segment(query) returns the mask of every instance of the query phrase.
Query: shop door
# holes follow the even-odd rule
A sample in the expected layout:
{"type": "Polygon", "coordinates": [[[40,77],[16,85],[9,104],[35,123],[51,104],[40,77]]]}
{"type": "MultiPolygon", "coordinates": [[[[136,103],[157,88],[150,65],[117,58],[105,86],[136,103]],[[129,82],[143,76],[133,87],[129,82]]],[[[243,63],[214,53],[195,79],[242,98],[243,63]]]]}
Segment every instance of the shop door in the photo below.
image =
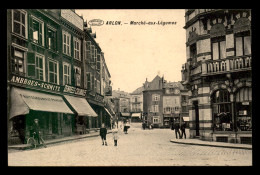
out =
{"type": "Polygon", "coordinates": [[[52,134],[58,134],[58,118],[57,114],[53,114],[55,113],[51,114],[52,116],[51,115],[52,119],[52,134]]]}
{"type": "Polygon", "coordinates": [[[199,133],[199,112],[198,105],[198,101],[194,101],[193,103],[195,112],[195,124],[196,132],[196,136],[197,136],[201,135],[199,133]]]}

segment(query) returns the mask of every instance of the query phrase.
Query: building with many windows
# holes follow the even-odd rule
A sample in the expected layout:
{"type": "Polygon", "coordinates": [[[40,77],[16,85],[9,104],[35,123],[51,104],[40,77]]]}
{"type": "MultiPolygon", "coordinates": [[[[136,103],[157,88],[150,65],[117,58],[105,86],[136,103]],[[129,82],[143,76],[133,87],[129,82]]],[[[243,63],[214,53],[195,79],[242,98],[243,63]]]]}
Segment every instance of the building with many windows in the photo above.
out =
{"type": "MultiPolygon", "coordinates": [[[[44,139],[50,139],[62,137],[79,133],[86,133],[86,128],[96,128],[100,125],[91,125],[86,122],[86,118],[97,122],[101,117],[99,111],[90,106],[91,100],[88,100],[88,95],[91,87],[87,88],[85,73],[87,69],[85,65],[85,49],[87,41],[86,35],[90,36],[92,35],[84,30],[84,18],[76,14],[74,10],[58,9],[43,9],[39,10],[33,9],[9,9],[7,12],[7,78],[8,84],[7,88],[8,100],[8,108],[7,112],[8,118],[8,138],[9,144],[25,143],[30,134],[30,129],[35,118],[38,118],[41,131],[44,139]]],[[[100,93],[101,85],[97,82],[90,85],[97,83],[95,91],[100,93]]],[[[99,74],[97,65],[96,74],[99,74]]],[[[98,79],[98,75],[93,78],[98,79]]]]}
{"type": "Polygon", "coordinates": [[[183,78],[183,82],[189,90],[189,103],[188,103],[190,122],[190,133],[191,137],[198,137],[204,140],[222,141],[226,142],[245,143],[251,143],[252,131],[252,100],[251,49],[251,10],[247,9],[187,9],[185,14],[186,44],[187,61],[183,66],[182,72],[183,78]]]}
{"type": "Polygon", "coordinates": [[[143,120],[148,126],[152,124],[155,127],[164,127],[168,128],[174,120],[174,118],[178,118],[180,120],[188,121],[187,104],[186,105],[187,97],[187,89],[179,82],[167,82],[164,78],[157,75],[151,82],[145,81],[143,88],[144,88],[143,93],[143,120]]]}
{"type": "Polygon", "coordinates": [[[131,118],[131,122],[135,121],[137,122],[142,120],[143,106],[143,92],[142,92],[144,88],[142,87],[144,86],[137,88],[136,90],[131,93],[130,94],[131,99],[130,100],[131,118]]]}
{"type": "Polygon", "coordinates": [[[118,116],[119,120],[124,120],[122,119],[129,120],[130,120],[131,116],[130,100],[130,96],[129,93],[122,91],[121,92],[119,88],[118,90],[113,90],[112,93],[112,97],[117,101],[118,98],[118,105],[117,109],[118,107],[118,113],[119,111],[118,116]]]}

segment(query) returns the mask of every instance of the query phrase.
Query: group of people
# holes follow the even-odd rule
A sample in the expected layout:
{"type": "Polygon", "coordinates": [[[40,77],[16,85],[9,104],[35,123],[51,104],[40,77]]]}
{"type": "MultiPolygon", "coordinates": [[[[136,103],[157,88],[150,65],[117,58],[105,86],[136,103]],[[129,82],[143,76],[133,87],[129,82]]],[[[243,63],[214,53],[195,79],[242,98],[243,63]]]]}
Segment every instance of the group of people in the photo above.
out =
{"type": "Polygon", "coordinates": [[[176,121],[172,123],[171,129],[174,130],[175,130],[176,139],[178,139],[178,135],[179,135],[179,139],[182,139],[184,135],[185,140],[186,138],[186,134],[185,130],[186,126],[186,122],[182,121],[184,122],[181,122],[181,125],[176,119],[176,121]],[[180,132],[181,130],[181,134],[180,132]]]}
{"type": "MultiPolygon", "coordinates": [[[[107,132],[107,128],[106,128],[104,123],[102,123],[100,130],[100,134],[102,142],[102,145],[108,146],[106,139],[107,132]]],[[[114,146],[117,146],[117,142],[119,138],[118,134],[118,130],[117,125],[113,125],[112,134],[113,134],[114,146]]],[[[121,125],[120,126],[121,128],[121,125]]]]}

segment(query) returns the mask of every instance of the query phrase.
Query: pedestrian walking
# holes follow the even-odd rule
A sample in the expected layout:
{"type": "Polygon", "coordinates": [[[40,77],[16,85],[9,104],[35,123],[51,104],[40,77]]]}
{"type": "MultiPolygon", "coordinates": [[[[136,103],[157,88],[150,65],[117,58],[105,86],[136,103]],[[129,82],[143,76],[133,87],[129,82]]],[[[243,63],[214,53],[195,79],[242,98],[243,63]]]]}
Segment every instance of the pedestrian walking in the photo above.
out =
{"type": "Polygon", "coordinates": [[[106,128],[104,123],[102,123],[102,125],[100,129],[100,135],[102,140],[102,144],[103,146],[105,141],[105,146],[108,146],[106,140],[107,129],[106,128]]]}
{"type": "Polygon", "coordinates": [[[146,125],[144,121],[142,124],[143,130],[145,130],[145,125],[146,125]]]}
{"type": "Polygon", "coordinates": [[[186,140],[186,135],[185,130],[186,126],[186,122],[183,121],[180,128],[181,130],[181,137],[182,139],[184,134],[185,138],[186,140]]]}
{"type": "Polygon", "coordinates": [[[127,126],[125,122],[124,124],[124,133],[127,134],[128,127],[127,126]]]}
{"type": "Polygon", "coordinates": [[[42,138],[40,136],[39,121],[40,120],[36,118],[35,120],[34,118],[34,122],[32,128],[32,134],[33,134],[35,139],[38,143],[39,145],[41,141],[46,149],[46,147],[47,147],[44,142],[42,138]]]}
{"type": "Polygon", "coordinates": [[[118,130],[115,126],[112,131],[114,143],[114,146],[117,146],[117,142],[119,138],[118,134],[118,130]]]}
{"type": "Polygon", "coordinates": [[[176,120],[175,119],[174,126],[176,138],[177,140],[178,138],[179,137],[177,136],[178,134],[180,139],[180,130],[179,132],[180,127],[179,122],[176,120]]]}

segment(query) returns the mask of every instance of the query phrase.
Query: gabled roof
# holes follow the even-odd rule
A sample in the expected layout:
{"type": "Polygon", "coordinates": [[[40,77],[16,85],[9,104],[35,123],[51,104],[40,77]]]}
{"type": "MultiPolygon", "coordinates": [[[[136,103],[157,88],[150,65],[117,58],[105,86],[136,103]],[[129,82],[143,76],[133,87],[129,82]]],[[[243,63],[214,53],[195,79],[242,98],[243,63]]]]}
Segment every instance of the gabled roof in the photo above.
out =
{"type": "Polygon", "coordinates": [[[148,85],[149,86],[145,89],[143,90],[157,90],[161,89],[160,86],[160,82],[159,84],[160,80],[162,84],[162,78],[157,75],[148,85]]]}
{"type": "Polygon", "coordinates": [[[164,83],[164,88],[176,88],[176,87],[180,89],[180,90],[184,90],[184,86],[179,82],[166,82],[168,83],[164,83]]]}
{"type": "Polygon", "coordinates": [[[142,94],[142,92],[144,89],[144,87],[142,86],[138,88],[131,93],[130,94],[130,95],[134,95],[137,94],[135,95],[142,94]]]}

